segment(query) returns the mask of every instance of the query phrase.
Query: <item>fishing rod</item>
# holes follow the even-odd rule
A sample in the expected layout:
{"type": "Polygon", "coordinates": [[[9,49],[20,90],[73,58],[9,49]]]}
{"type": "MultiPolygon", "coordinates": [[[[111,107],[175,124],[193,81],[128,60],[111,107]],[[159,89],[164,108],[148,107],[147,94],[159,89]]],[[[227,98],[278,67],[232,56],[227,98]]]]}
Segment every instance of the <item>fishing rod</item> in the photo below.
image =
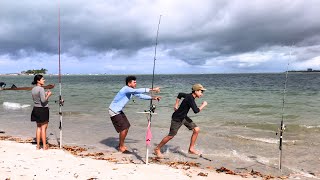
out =
{"type": "MultiPolygon", "coordinates": [[[[158,42],[158,38],[159,30],[161,20],[161,16],[160,14],[159,20],[157,32],[156,39],[155,47],[154,52],[154,60],[153,69],[152,84],[151,88],[153,89],[154,87],[154,81],[155,71],[156,55],[158,42]]],[[[151,98],[150,103],[150,112],[154,113],[156,107],[153,105],[153,101],[151,98]]],[[[150,117],[150,122],[151,120],[151,115],[150,117]]]]}
{"type": "MultiPolygon", "coordinates": [[[[289,60],[288,59],[287,69],[285,75],[285,79],[283,92],[282,105],[282,113],[280,127],[278,131],[279,135],[279,166],[280,171],[282,167],[282,150],[283,138],[283,134],[285,129],[284,118],[284,112],[285,108],[287,87],[288,77],[289,60]]],[[[291,56],[291,51],[290,53],[290,58],[291,56]]]]}
{"type": "MultiPolygon", "coordinates": [[[[146,164],[148,164],[148,160],[149,148],[152,136],[151,131],[151,122],[152,116],[155,112],[156,107],[153,103],[152,97],[150,101],[150,102],[148,122],[148,126],[146,136],[146,164]]],[[[155,88],[154,87],[155,68],[156,60],[156,56],[158,40],[159,29],[162,15],[160,15],[159,20],[157,31],[155,46],[154,53],[153,73],[152,78],[152,84],[151,89],[155,88]]]]}
{"type": "Polygon", "coordinates": [[[60,39],[60,3],[59,1],[59,5],[58,10],[59,8],[58,17],[58,50],[59,64],[58,62],[59,70],[58,80],[59,82],[59,113],[60,121],[59,125],[60,133],[60,141],[59,139],[60,150],[62,147],[62,119],[63,121],[62,112],[62,107],[64,103],[64,100],[62,98],[62,92],[61,75],[61,67],[60,54],[61,50],[60,41],[61,37],[60,39]]]}

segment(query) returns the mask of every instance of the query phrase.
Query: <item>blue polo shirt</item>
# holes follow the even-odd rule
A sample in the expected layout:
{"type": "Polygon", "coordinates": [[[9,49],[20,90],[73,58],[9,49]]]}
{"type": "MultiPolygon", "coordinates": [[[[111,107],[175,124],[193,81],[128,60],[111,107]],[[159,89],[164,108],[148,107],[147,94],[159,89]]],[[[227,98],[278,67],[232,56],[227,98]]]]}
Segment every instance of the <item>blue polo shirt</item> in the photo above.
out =
{"type": "Polygon", "coordinates": [[[122,110],[132,97],[133,96],[135,96],[141,99],[148,100],[152,99],[152,97],[148,95],[142,94],[149,92],[149,88],[141,88],[135,89],[128,86],[124,86],[117,94],[114,98],[109,107],[109,109],[116,113],[118,113],[122,111],[122,110]]]}

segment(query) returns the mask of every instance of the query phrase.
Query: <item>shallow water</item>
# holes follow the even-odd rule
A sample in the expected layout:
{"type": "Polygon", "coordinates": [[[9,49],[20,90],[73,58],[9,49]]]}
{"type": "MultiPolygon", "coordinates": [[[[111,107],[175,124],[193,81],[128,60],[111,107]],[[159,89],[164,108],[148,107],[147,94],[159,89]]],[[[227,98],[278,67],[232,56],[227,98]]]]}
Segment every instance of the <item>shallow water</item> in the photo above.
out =
{"type": "MultiPolygon", "coordinates": [[[[267,173],[278,174],[299,174],[305,178],[314,173],[319,179],[320,159],[319,147],[320,131],[319,111],[320,99],[319,93],[320,85],[320,73],[289,73],[287,88],[285,99],[284,114],[282,112],[284,74],[215,74],[193,75],[155,75],[155,86],[160,86],[162,99],[160,102],[155,102],[157,115],[153,115],[152,124],[152,148],[168,133],[173,106],[177,92],[190,92],[192,84],[197,83],[203,84],[207,90],[202,98],[195,101],[200,105],[203,100],[207,101],[208,105],[203,111],[196,115],[190,111],[189,115],[201,129],[197,142],[197,147],[203,154],[202,159],[186,154],[188,148],[191,132],[182,127],[175,138],[167,144],[163,150],[170,160],[196,161],[205,166],[219,167],[224,166],[236,170],[256,170],[267,173]],[[283,114],[286,127],[284,134],[283,157],[282,161],[283,171],[278,171],[279,158],[278,142],[279,138],[276,134],[281,120],[283,114]]],[[[79,76],[62,76],[62,94],[65,101],[63,108],[63,144],[87,146],[102,151],[115,151],[118,141],[118,135],[112,125],[107,113],[107,107],[117,92],[124,84],[125,75],[108,75],[95,76],[79,75],[79,76]]],[[[5,131],[7,135],[34,137],[35,124],[30,122],[30,113],[33,106],[30,91],[0,91],[0,130],[5,131]]],[[[144,158],[145,150],[145,134],[147,122],[145,115],[136,112],[148,109],[149,101],[135,99],[126,106],[125,111],[132,125],[126,140],[129,150],[134,150],[140,158],[144,158]]],[[[57,143],[59,135],[59,127],[58,105],[53,102],[58,99],[59,89],[57,76],[45,76],[47,84],[56,83],[50,102],[50,120],[48,134],[50,140],[57,143]]],[[[29,86],[34,76],[0,76],[0,81],[6,82],[7,86],[29,86]]],[[[152,76],[146,75],[137,76],[138,87],[150,87],[152,76]]]]}

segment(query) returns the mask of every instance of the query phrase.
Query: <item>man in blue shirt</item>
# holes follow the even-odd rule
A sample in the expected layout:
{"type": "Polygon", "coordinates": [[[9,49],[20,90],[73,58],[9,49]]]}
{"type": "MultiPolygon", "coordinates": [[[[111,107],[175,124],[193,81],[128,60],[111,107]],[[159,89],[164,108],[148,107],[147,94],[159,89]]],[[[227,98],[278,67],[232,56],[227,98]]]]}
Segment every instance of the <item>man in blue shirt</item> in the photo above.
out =
{"type": "Polygon", "coordinates": [[[203,96],[203,93],[206,89],[200,84],[194,84],[192,87],[192,93],[188,94],[184,93],[179,93],[177,97],[175,106],[174,107],[175,112],[172,115],[170,130],[168,135],[162,139],[162,140],[154,150],[156,156],[161,158],[162,157],[161,148],[176,135],[178,131],[182,125],[185,125],[188,129],[193,131],[193,133],[190,140],[190,143],[188,152],[191,154],[199,154],[199,152],[195,150],[195,143],[199,133],[200,129],[192,120],[188,115],[187,115],[190,109],[192,109],[194,113],[199,113],[207,104],[206,100],[203,102],[199,108],[195,102],[195,98],[199,98],[203,96]],[[182,102],[178,108],[178,105],[181,98],[184,98],[182,102]]]}
{"type": "Polygon", "coordinates": [[[153,99],[154,100],[160,100],[160,96],[156,96],[152,97],[143,93],[148,93],[149,91],[153,91],[157,93],[159,93],[161,88],[157,87],[152,89],[150,88],[140,88],[136,89],[136,77],[134,76],[129,76],[127,77],[126,78],[126,86],[123,87],[117,94],[114,98],[109,107],[109,114],[112,122],[116,130],[119,134],[119,145],[118,149],[120,152],[124,152],[127,148],[124,144],[125,139],[127,135],[130,124],[126,116],[123,112],[123,109],[125,106],[133,96],[139,97],[140,99],[149,100],[153,99]]]}

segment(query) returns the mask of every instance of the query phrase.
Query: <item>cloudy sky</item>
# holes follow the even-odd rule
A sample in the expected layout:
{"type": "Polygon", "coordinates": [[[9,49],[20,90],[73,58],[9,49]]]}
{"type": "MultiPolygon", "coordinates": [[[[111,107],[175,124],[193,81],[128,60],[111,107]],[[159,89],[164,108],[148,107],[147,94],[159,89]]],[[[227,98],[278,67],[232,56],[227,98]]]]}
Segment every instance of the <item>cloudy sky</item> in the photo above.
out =
{"type": "MultiPolygon", "coordinates": [[[[156,57],[156,73],[162,74],[173,73],[235,73],[282,72],[287,69],[287,63],[290,70],[320,69],[320,0],[258,0],[254,1],[240,0],[124,0],[61,0],[60,5],[61,59],[62,73],[79,74],[97,73],[118,74],[151,74],[155,55],[155,46],[157,30],[160,15],[161,19],[156,57]]],[[[45,68],[50,73],[58,73],[58,24],[59,0],[0,0],[0,74],[20,72],[24,70],[45,68]]]]}

